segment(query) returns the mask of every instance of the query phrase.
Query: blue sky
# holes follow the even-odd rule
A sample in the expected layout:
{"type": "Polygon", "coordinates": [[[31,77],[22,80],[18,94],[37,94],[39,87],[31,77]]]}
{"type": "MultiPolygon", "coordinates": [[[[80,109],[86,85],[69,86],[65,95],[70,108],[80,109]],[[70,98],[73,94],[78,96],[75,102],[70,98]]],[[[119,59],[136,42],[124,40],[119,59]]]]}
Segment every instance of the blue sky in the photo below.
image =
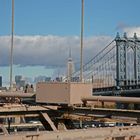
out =
{"type": "MultiPolygon", "coordinates": [[[[60,72],[65,73],[68,56],[68,50],[71,46],[73,59],[78,65],[80,56],[79,57],[80,39],[79,40],[80,33],[81,11],[81,0],[15,0],[15,22],[14,55],[14,75],[21,74],[28,77],[30,76],[33,77],[40,75],[52,76],[53,75],[60,72]]],[[[84,51],[84,62],[86,62],[91,58],[108,43],[114,38],[117,32],[128,32],[129,35],[131,35],[135,32],[140,35],[140,23],[139,12],[140,0],[85,0],[85,4],[84,35],[85,39],[84,44],[85,44],[84,51]]],[[[11,0],[0,0],[0,69],[1,67],[0,74],[4,76],[4,81],[8,81],[9,72],[8,72],[10,44],[11,22],[11,0]]]]}
{"type": "MultiPolygon", "coordinates": [[[[74,35],[79,35],[80,29],[80,12],[81,0],[15,0],[15,34],[20,35],[47,35],[49,34],[65,36],[74,35]]],[[[140,0],[85,0],[85,33],[87,36],[96,35],[105,35],[103,34],[111,35],[115,35],[116,29],[120,24],[124,26],[139,26],[140,22],[139,15],[139,11],[140,0]]],[[[11,9],[11,0],[0,0],[0,20],[1,18],[0,26],[2,30],[0,31],[0,35],[5,35],[10,34],[11,9]]]]}

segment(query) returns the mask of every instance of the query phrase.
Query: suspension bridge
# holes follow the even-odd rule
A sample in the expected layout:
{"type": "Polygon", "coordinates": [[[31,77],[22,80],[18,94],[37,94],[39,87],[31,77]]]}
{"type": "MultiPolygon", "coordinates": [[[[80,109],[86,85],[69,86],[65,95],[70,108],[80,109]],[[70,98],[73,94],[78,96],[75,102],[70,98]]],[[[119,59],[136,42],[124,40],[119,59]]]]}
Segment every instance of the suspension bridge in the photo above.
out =
{"type": "MultiPolygon", "coordinates": [[[[138,38],[136,32],[133,37],[127,37],[127,35],[125,32],[123,36],[120,36],[118,32],[116,36],[104,49],[103,49],[94,57],[88,62],[83,66],[83,78],[85,82],[91,82],[93,85],[93,94],[104,95],[119,95],[121,94],[127,96],[140,96],[140,44],[140,38],[138,38]]],[[[73,73],[72,77],[77,77],[80,75],[80,71],[76,71],[78,72],[73,73]]]]}

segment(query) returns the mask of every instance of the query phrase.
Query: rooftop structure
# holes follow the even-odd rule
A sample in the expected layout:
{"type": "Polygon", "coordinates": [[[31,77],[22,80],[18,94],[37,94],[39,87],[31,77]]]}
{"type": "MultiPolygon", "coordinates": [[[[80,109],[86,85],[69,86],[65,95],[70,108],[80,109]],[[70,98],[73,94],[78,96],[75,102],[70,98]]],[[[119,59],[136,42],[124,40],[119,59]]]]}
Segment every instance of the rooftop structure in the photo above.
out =
{"type": "Polygon", "coordinates": [[[68,104],[66,105],[80,104],[82,103],[81,98],[83,97],[92,96],[92,84],[82,83],[69,83],[52,82],[48,83],[40,82],[42,83],[38,83],[36,87],[36,102],[41,103],[58,104],[68,104]]]}

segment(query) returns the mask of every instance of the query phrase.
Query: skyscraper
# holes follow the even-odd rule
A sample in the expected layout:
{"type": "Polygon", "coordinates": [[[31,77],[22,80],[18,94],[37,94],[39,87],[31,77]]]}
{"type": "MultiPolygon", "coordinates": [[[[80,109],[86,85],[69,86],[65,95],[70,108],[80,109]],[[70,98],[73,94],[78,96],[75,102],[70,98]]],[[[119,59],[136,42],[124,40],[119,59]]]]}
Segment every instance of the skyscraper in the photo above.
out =
{"type": "Polygon", "coordinates": [[[2,76],[0,76],[0,87],[2,87],[2,76]]]}
{"type": "Polygon", "coordinates": [[[21,75],[17,75],[15,76],[16,88],[19,89],[22,87],[24,87],[26,82],[25,81],[21,75]]]}
{"type": "Polygon", "coordinates": [[[74,64],[74,63],[71,56],[71,47],[69,50],[69,56],[67,66],[67,73],[68,81],[71,81],[72,77],[72,73],[75,71],[74,64]]]}

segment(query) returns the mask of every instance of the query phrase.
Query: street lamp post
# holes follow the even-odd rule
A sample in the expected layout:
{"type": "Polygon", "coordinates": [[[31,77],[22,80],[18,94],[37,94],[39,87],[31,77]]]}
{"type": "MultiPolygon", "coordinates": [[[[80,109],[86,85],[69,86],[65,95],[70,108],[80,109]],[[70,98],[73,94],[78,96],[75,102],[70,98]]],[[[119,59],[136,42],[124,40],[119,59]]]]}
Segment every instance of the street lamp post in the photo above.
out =
{"type": "Polygon", "coordinates": [[[13,68],[13,53],[14,39],[14,0],[12,0],[12,24],[11,37],[11,45],[10,58],[10,90],[12,90],[12,82],[13,68]]]}
{"type": "Polygon", "coordinates": [[[83,79],[83,39],[84,25],[84,0],[82,0],[81,14],[81,42],[80,43],[81,47],[80,60],[80,80],[82,83],[83,79]]]}

